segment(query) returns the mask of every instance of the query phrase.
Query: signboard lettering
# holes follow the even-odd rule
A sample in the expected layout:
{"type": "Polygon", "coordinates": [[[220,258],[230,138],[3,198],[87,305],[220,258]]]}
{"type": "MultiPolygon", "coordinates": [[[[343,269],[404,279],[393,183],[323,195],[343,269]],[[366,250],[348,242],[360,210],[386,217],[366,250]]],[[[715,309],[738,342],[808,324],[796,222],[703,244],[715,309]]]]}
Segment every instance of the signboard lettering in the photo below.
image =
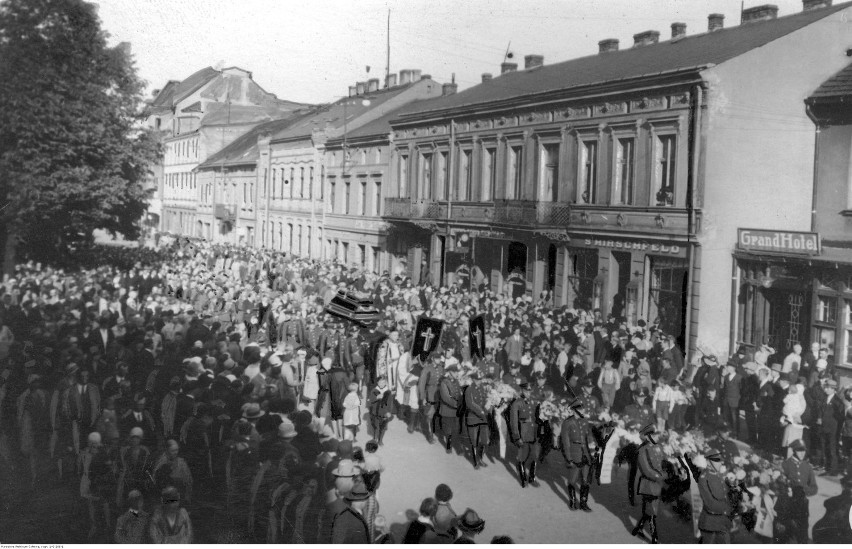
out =
{"type": "Polygon", "coordinates": [[[738,229],[738,238],[737,247],[742,250],[751,251],[763,251],[780,252],[803,255],[818,255],[820,251],[820,241],[818,233],[786,231],[780,231],[753,229],[738,229]]]}
{"type": "Polygon", "coordinates": [[[612,248],[620,250],[631,251],[648,251],[658,253],[662,253],[679,254],[681,251],[681,247],[677,245],[662,244],[643,242],[628,242],[598,239],[584,239],[584,245],[589,246],[612,248]]]}

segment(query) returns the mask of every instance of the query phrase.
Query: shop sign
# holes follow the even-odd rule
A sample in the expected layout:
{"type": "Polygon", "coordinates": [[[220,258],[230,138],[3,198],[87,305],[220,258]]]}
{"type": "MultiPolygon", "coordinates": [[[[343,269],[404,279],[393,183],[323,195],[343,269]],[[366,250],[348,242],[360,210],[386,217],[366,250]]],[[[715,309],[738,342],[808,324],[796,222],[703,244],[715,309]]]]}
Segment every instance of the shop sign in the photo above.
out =
{"type": "Polygon", "coordinates": [[[671,245],[643,242],[626,242],[615,240],[591,239],[584,239],[584,245],[589,246],[611,248],[629,251],[648,251],[658,253],[664,253],[679,254],[681,251],[681,247],[677,245],[671,245]]]}
{"type": "Polygon", "coordinates": [[[781,252],[802,255],[819,255],[820,251],[819,233],[749,229],[738,229],[738,248],[745,251],[762,251],[781,252]]]}
{"type": "Polygon", "coordinates": [[[534,234],[540,235],[552,240],[565,242],[569,242],[570,238],[567,232],[538,230],[534,234]]]}
{"type": "Polygon", "coordinates": [[[505,239],[509,238],[507,234],[499,231],[485,230],[469,229],[471,230],[457,230],[452,233],[457,234],[466,233],[473,237],[485,238],[500,239],[505,239]]]}

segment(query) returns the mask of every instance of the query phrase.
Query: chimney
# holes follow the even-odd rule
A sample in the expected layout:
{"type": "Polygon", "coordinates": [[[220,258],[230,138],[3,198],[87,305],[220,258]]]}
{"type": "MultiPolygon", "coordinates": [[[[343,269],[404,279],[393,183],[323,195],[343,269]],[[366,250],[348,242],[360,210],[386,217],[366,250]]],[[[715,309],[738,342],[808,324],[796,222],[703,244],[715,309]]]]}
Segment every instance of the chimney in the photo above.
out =
{"type": "Polygon", "coordinates": [[[454,94],[457,92],[458,85],[455,83],[444,83],[442,86],[442,95],[446,96],[454,94]]]}
{"type": "Polygon", "coordinates": [[[370,92],[374,92],[378,91],[379,84],[380,80],[377,78],[372,78],[367,81],[367,87],[368,85],[367,91],[370,92]]]}
{"type": "Polygon", "coordinates": [[[671,24],[672,35],[671,36],[672,40],[678,39],[686,36],[686,23],[680,22],[676,22],[671,24]]]}
{"type": "Polygon", "coordinates": [[[412,71],[408,69],[400,70],[399,76],[400,74],[400,85],[404,85],[409,84],[412,80],[412,71]]]}
{"type": "Polygon", "coordinates": [[[349,88],[349,97],[353,97],[353,96],[357,95],[357,90],[356,86],[350,85],[349,88]]]}
{"type": "Polygon", "coordinates": [[[431,79],[431,75],[429,74],[422,74],[419,79],[420,80],[427,80],[431,79]]]}
{"type": "Polygon", "coordinates": [[[599,46],[599,53],[604,53],[609,52],[618,51],[619,47],[619,40],[614,38],[608,38],[610,39],[605,39],[598,42],[599,46]]]}
{"type": "Polygon", "coordinates": [[[832,4],[832,0],[803,0],[803,11],[808,11],[825,7],[830,7],[832,4]]]}
{"type": "Polygon", "coordinates": [[[776,19],[778,12],[778,8],[776,5],[768,4],[757,6],[743,10],[742,15],[742,23],[750,23],[767,20],[776,19]]]}
{"type": "Polygon", "coordinates": [[[482,79],[482,83],[488,82],[488,81],[492,80],[493,76],[491,73],[482,73],[481,77],[482,79]]]}
{"type": "Polygon", "coordinates": [[[366,89],[366,82],[356,82],[356,94],[358,95],[362,95],[365,93],[366,89]]]}
{"type": "Polygon", "coordinates": [[[504,74],[508,72],[512,72],[517,70],[518,64],[516,63],[507,62],[503,62],[501,65],[501,74],[504,74]]]}
{"type": "Polygon", "coordinates": [[[649,30],[634,35],[634,48],[639,47],[656,44],[659,40],[660,31],[649,30]]]}
{"type": "Polygon", "coordinates": [[[411,81],[414,82],[420,80],[422,71],[419,69],[415,69],[411,71],[411,81]]]}
{"type": "Polygon", "coordinates": [[[543,66],[544,62],[544,57],[541,55],[526,55],[525,58],[525,69],[531,69],[537,67],[543,66]]]}
{"type": "Polygon", "coordinates": [[[724,26],[725,15],[717,13],[713,13],[708,16],[708,32],[716,31],[722,29],[724,26]]]}
{"type": "Polygon", "coordinates": [[[388,88],[395,87],[397,84],[397,74],[395,73],[390,73],[392,74],[388,74],[386,84],[388,88]]]}

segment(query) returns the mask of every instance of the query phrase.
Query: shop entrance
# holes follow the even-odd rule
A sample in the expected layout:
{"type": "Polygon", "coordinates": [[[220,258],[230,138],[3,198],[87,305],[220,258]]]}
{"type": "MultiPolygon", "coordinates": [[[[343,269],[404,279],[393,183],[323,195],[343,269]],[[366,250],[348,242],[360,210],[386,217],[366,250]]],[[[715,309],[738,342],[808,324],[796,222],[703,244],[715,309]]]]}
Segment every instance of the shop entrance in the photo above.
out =
{"type": "Polygon", "coordinates": [[[508,247],[507,270],[509,274],[506,281],[509,287],[508,289],[513,299],[522,296],[526,293],[526,285],[527,273],[526,269],[528,248],[525,244],[518,242],[510,242],[508,247]]]}
{"type": "Polygon", "coordinates": [[[554,244],[550,244],[548,248],[547,261],[547,271],[546,290],[554,291],[556,287],[557,265],[557,249],[554,244]]]}
{"type": "Polygon", "coordinates": [[[660,328],[664,333],[675,336],[680,347],[684,349],[685,339],[685,324],[687,301],[688,281],[686,260],[671,258],[651,258],[651,282],[649,290],[650,297],[649,310],[649,321],[657,321],[660,328]]]}
{"type": "Polygon", "coordinates": [[[612,256],[615,261],[615,265],[617,269],[617,286],[616,293],[613,295],[611,313],[617,318],[625,316],[625,312],[627,288],[631,278],[630,268],[631,266],[631,254],[627,252],[617,252],[613,251],[612,256]]]}

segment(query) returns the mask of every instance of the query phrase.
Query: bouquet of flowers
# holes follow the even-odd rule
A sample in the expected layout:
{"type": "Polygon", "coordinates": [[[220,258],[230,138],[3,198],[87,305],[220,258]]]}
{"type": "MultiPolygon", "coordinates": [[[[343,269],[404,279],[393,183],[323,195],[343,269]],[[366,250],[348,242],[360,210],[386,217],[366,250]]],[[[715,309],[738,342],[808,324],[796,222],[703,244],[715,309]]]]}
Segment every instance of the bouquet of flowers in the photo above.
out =
{"type": "Polygon", "coordinates": [[[492,409],[497,408],[506,403],[508,403],[518,397],[517,391],[510,385],[497,381],[493,381],[488,384],[488,397],[486,403],[486,409],[492,409]]]}

